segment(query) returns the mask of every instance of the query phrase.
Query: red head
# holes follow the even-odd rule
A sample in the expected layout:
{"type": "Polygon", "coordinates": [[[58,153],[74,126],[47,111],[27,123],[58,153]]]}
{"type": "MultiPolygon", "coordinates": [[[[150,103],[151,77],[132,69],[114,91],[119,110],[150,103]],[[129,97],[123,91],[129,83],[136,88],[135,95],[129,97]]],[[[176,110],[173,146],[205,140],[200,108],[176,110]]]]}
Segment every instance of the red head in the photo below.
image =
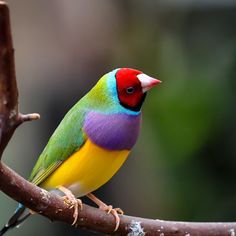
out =
{"type": "Polygon", "coordinates": [[[140,110],[140,109],[145,98],[146,92],[151,88],[157,84],[161,82],[161,81],[150,77],[138,70],[127,68],[120,68],[116,73],[116,77],[118,96],[120,102],[123,106],[132,110],[136,111],[140,110]]]}

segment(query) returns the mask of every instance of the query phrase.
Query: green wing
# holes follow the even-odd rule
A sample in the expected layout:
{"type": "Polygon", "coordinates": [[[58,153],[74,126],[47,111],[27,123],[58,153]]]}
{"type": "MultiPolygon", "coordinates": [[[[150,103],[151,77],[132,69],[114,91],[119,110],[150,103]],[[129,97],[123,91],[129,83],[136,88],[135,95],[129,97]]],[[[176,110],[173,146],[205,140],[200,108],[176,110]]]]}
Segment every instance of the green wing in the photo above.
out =
{"type": "Polygon", "coordinates": [[[49,141],[45,148],[39,157],[37,162],[33,169],[31,174],[28,180],[34,183],[34,184],[38,185],[44,181],[56,168],[74,152],[82,146],[86,139],[85,135],[82,130],[84,119],[86,113],[85,109],[80,108],[79,101],[66,115],[57,128],[49,140],[49,141]]]}

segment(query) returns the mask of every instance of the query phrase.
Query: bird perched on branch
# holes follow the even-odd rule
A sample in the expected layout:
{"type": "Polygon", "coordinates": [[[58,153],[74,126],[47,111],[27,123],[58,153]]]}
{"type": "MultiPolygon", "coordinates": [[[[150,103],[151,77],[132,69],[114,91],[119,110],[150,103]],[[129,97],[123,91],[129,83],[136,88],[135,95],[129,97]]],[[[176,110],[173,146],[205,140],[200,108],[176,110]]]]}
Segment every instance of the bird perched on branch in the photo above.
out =
{"type": "MultiPolygon", "coordinates": [[[[78,215],[78,207],[82,208],[82,202],[78,198],[82,196],[86,196],[96,203],[99,208],[114,215],[116,225],[114,230],[118,230],[120,219],[118,213],[122,214],[122,210],[105,204],[91,193],[104,184],[116,173],[125,161],[136,141],[138,136],[141,122],[141,108],[145,98],[146,92],[161,81],[150,77],[138,70],[127,68],[118,68],[104,75],[92,89],[82,98],[77,102],[65,116],[51,137],[48,143],[39,157],[37,162],[29,178],[29,181],[49,191],[57,191],[63,194],[64,201],[74,207],[74,223],[76,223],[78,215]]],[[[32,213],[20,203],[14,214],[0,232],[1,236],[9,229],[15,227],[25,220],[32,213]]]]}

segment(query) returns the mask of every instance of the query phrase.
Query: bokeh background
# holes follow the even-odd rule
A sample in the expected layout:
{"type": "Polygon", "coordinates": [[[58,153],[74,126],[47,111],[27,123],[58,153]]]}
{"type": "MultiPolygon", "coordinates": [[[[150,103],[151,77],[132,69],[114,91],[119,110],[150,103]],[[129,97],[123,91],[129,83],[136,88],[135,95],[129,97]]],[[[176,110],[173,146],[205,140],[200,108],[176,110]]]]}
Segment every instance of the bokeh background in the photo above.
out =
{"type": "MultiPolygon", "coordinates": [[[[37,158],[53,131],[69,108],[93,86],[101,75],[117,67],[131,67],[139,69],[152,76],[160,79],[164,82],[150,92],[145,102],[142,131],[138,142],[128,160],[116,176],[96,193],[104,201],[120,207],[129,215],[172,220],[201,221],[236,221],[236,111],[235,107],[236,93],[236,2],[232,0],[190,0],[161,0],[157,1],[125,0],[116,1],[102,0],[98,1],[90,0],[34,0],[9,0],[12,28],[14,40],[17,78],[20,96],[19,100],[21,112],[40,112],[41,120],[24,124],[16,132],[5,152],[3,160],[20,174],[27,178],[37,158]]],[[[76,230],[66,224],[52,223],[40,216],[33,216],[19,229],[10,232],[8,236],[23,235],[93,235],[92,233],[76,230]]],[[[4,224],[14,210],[16,202],[0,192],[0,225],[4,224]]]]}

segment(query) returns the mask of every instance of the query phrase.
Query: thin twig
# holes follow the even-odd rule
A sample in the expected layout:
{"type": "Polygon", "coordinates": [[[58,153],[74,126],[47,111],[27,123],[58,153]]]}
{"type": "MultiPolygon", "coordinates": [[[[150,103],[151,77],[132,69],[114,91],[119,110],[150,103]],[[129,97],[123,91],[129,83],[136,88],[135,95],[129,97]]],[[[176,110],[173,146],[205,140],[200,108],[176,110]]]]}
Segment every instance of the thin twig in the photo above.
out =
{"type": "Polygon", "coordinates": [[[19,115],[18,119],[20,123],[22,123],[27,121],[31,121],[40,119],[40,115],[37,113],[32,113],[30,114],[19,114],[19,115]]]}

